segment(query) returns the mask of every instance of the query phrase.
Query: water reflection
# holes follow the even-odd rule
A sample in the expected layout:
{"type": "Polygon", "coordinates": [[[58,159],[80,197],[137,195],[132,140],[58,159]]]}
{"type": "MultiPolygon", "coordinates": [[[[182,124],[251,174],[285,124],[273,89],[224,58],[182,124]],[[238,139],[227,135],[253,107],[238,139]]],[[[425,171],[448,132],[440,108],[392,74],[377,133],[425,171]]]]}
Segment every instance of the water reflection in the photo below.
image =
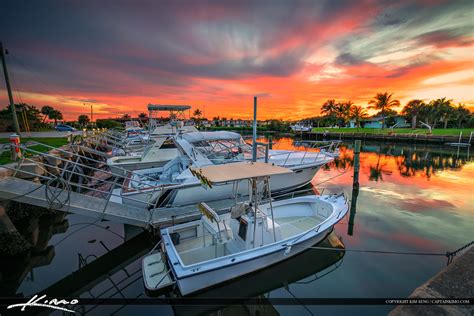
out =
{"type": "Polygon", "coordinates": [[[64,233],[68,228],[68,222],[65,218],[67,214],[60,212],[51,212],[44,209],[35,208],[14,202],[9,202],[2,210],[2,225],[9,225],[10,237],[9,244],[2,244],[2,251],[3,255],[0,256],[0,295],[4,297],[15,296],[22,282],[34,280],[35,276],[32,269],[48,265],[52,262],[55,255],[54,247],[49,245],[50,239],[56,234],[64,233]],[[6,249],[6,247],[16,247],[16,249],[6,249]],[[7,256],[5,252],[12,254],[7,256]]]}
{"type": "MultiPolygon", "coordinates": [[[[361,154],[361,161],[364,161],[369,167],[369,181],[383,181],[385,175],[390,175],[394,172],[398,172],[400,176],[407,177],[411,177],[419,175],[429,179],[437,172],[446,170],[459,171],[467,163],[472,160],[469,152],[469,148],[461,148],[449,146],[434,146],[414,144],[404,144],[402,143],[392,144],[363,141],[362,145],[361,154]]],[[[324,170],[329,170],[335,168],[340,171],[344,171],[353,167],[353,156],[352,143],[348,143],[342,142],[340,148],[340,156],[331,164],[325,166],[324,170]]],[[[295,149],[317,151],[313,147],[315,143],[296,141],[290,138],[280,138],[274,149],[295,149]]]]}

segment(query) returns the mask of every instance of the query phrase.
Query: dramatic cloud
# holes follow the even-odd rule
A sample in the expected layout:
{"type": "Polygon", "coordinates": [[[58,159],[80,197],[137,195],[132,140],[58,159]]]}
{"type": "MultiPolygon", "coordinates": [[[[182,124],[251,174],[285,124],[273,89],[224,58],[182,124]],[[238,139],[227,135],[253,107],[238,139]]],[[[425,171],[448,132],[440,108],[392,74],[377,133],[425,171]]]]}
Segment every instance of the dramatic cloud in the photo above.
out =
{"type": "MultiPolygon", "coordinates": [[[[469,1],[351,1],[200,1],[101,1],[97,2],[47,1],[38,2],[4,1],[0,4],[0,38],[11,53],[7,57],[16,98],[38,106],[49,104],[60,107],[71,119],[86,111],[85,103],[93,103],[100,118],[125,113],[134,114],[144,111],[147,103],[188,103],[199,108],[205,107],[206,116],[251,117],[252,95],[261,95],[259,118],[297,118],[317,115],[321,104],[328,98],[349,99],[364,106],[376,92],[393,91],[403,103],[412,98],[436,98],[445,96],[458,102],[473,104],[474,63],[472,51],[474,20],[474,5],[469,1]]],[[[3,82],[0,86],[0,105],[7,105],[3,82]]]]}

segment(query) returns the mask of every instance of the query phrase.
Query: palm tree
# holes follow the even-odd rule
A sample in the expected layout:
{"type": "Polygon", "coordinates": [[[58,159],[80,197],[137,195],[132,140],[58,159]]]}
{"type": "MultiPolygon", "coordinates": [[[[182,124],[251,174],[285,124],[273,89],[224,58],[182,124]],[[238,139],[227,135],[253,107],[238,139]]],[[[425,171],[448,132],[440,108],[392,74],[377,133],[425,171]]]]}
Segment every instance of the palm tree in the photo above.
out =
{"type": "Polygon", "coordinates": [[[437,119],[437,120],[445,122],[444,123],[444,127],[446,130],[448,121],[453,115],[454,109],[451,104],[452,100],[447,100],[444,96],[444,98],[437,99],[433,101],[432,106],[433,104],[433,110],[435,111],[435,115],[437,119]]]}
{"type": "Polygon", "coordinates": [[[355,104],[351,101],[346,101],[348,102],[342,102],[337,104],[336,110],[336,114],[339,120],[339,122],[342,122],[342,125],[345,126],[345,125],[348,120],[350,116],[350,111],[351,107],[355,104]]]}
{"type": "Polygon", "coordinates": [[[196,109],[193,113],[193,115],[199,119],[201,117],[202,113],[203,112],[199,109],[196,109]]]}
{"type": "Polygon", "coordinates": [[[423,100],[418,99],[414,99],[409,101],[402,111],[402,114],[408,117],[411,117],[412,123],[412,129],[415,129],[417,124],[417,116],[426,105],[423,100]]]}
{"type": "Polygon", "coordinates": [[[45,122],[47,118],[52,119],[49,116],[52,111],[54,111],[54,108],[50,106],[46,105],[41,108],[41,114],[45,115],[44,116],[43,119],[43,123],[45,122]]]}
{"type": "Polygon", "coordinates": [[[458,128],[462,128],[464,122],[469,121],[469,119],[472,115],[472,113],[468,110],[466,106],[460,103],[459,103],[457,107],[454,108],[454,113],[453,118],[456,120],[458,128]]]}
{"type": "Polygon", "coordinates": [[[360,128],[360,120],[368,117],[368,114],[366,110],[360,106],[353,105],[350,109],[350,119],[351,119],[355,120],[357,128],[360,128]]]}
{"type": "Polygon", "coordinates": [[[333,98],[332,100],[328,100],[322,105],[321,110],[321,114],[327,115],[330,116],[334,114],[336,110],[337,106],[337,104],[335,100],[333,98]]]}
{"type": "Polygon", "coordinates": [[[394,99],[392,98],[393,94],[394,93],[390,93],[390,94],[387,92],[383,93],[377,93],[373,100],[369,100],[369,108],[372,109],[376,109],[381,111],[382,115],[382,129],[384,128],[385,122],[385,110],[394,107],[399,106],[400,104],[399,100],[394,99]]]}
{"type": "Polygon", "coordinates": [[[53,109],[49,114],[49,119],[50,119],[54,120],[54,124],[55,126],[57,125],[57,121],[63,119],[63,115],[62,114],[59,110],[53,109]]]}
{"type": "Polygon", "coordinates": [[[338,103],[333,99],[329,100],[328,100],[322,105],[320,113],[327,117],[329,122],[327,123],[330,125],[334,124],[334,121],[337,120],[337,114],[338,103]]]}
{"type": "Polygon", "coordinates": [[[86,126],[90,121],[89,117],[86,115],[80,115],[78,118],[78,123],[82,126],[86,126]]]}

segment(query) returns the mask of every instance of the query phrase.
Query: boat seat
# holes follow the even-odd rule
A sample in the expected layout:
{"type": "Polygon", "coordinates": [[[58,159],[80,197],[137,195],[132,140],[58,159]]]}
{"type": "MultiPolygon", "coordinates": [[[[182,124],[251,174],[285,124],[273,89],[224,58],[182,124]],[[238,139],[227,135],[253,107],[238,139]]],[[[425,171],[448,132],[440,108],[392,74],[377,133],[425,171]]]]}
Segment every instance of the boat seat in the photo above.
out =
{"type": "Polygon", "coordinates": [[[218,243],[225,243],[230,241],[234,239],[232,230],[229,223],[222,219],[220,217],[210,206],[203,202],[198,204],[199,209],[203,214],[201,219],[204,226],[211,234],[217,237],[218,243]]]}

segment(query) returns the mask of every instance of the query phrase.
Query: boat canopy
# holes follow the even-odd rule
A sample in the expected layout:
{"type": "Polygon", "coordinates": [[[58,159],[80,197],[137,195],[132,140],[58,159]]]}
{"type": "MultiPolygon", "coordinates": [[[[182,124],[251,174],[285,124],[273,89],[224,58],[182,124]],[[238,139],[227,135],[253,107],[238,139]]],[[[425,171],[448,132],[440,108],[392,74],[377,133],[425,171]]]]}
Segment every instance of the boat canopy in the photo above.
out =
{"type": "Polygon", "coordinates": [[[287,174],[292,173],[291,169],[286,168],[263,162],[240,162],[236,163],[231,163],[227,164],[206,166],[199,168],[190,168],[191,172],[206,184],[216,184],[243,180],[282,174],[287,174]]]}
{"type": "Polygon", "coordinates": [[[238,142],[241,138],[241,135],[237,133],[233,132],[223,131],[218,131],[214,132],[194,132],[183,134],[183,139],[184,139],[190,143],[195,143],[203,141],[233,141],[237,140],[238,142]]]}
{"type": "Polygon", "coordinates": [[[160,105],[148,104],[148,111],[184,111],[192,108],[188,105],[160,105]]]}

